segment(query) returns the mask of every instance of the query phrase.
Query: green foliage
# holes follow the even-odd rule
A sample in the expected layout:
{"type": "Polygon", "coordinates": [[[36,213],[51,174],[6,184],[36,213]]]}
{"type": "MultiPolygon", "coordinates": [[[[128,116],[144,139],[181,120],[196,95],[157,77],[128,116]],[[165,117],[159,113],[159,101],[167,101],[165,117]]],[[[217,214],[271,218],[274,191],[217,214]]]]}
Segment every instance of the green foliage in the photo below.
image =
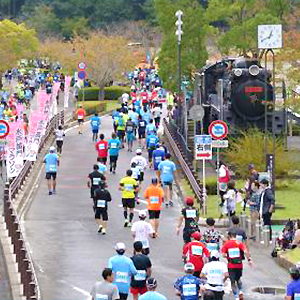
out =
{"type": "MultiPolygon", "coordinates": [[[[105,87],[104,90],[105,94],[104,99],[107,100],[117,100],[121,97],[124,92],[129,93],[130,93],[130,88],[128,87],[116,86],[113,86],[109,87],[105,87]]],[[[78,99],[81,100],[83,99],[83,90],[84,92],[84,99],[85,101],[94,100],[98,100],[98,97],[100,89],[101,88],[97,87],[93,86],[93,87],[84,88],[79,90],[78,95],[78,99]]]]}
{"type": "Polygon", "coordinates": [[[177,19],[175,16],[176,11],[180,9],[183,13],[182,19],[183,23],[182,30],[183,32],[181,45],[181,59],[182,75],[189,79],[191,79],[193,71],[197,70],[203,66],[208,56],[206,49],[205,42],[206,33],[207,31],[204,10],[201,6],[198,1],[182,0],[155,0],[155,9],[159,26],[164,34],[158,61],[160,68],[159,72],[167,88],[172,89],[176,89],[178,78],[177,72],[178,64],[177,36],[175,34],[176,28],[175,23],[177,19]]]}
{"type": "MultiPolygon", "coordinates": [[[[264,154],[264,142],[265,134],[257,129],[251,129],[240,134],[242,135],[237,138],[230,140],[230,147],[224,154],[226,160],[235,167],[237,173],[243,177],[247,177],[248,173],[248,167],[249,163],[253,163],[256,167],[257,171],[265,171],[266,167],[266,158],[264,154]]],[[[276,176],[282,176],[291,173],[295,168],[293,157],[294,153],[285,151],[281,139],[277,139],[275,146],[275,170],[276,176]]],[[[272,138],[268,135],[266,136],[267,142],[267,147],[268,153],[272,153],[272,138]]]]}
{"type": "Polygon", "coordinates": [[[83,17],[78,17],[80,18],[67,18],[62,22],[61,27],[61,32],[63,36],[67,39],[69,39],[75,36],[75,35],[79,35],[83,36],[88,34],[88,19],[87,19],[83,17]]]}
{"type": "Polygon", "coordinates": [[[84,102],[79,102],[83,107],[88,115],[93,115],[91,114],[99,113],[107,111],[107,103],[103,102],[88,102],[82,101],[84,102]]]}
{"type": "Polygon", "coordinates": [[[207,177],[206,180],[206,190],[208,195],[216,195],[217,193],[217,177],[207,177]]]}

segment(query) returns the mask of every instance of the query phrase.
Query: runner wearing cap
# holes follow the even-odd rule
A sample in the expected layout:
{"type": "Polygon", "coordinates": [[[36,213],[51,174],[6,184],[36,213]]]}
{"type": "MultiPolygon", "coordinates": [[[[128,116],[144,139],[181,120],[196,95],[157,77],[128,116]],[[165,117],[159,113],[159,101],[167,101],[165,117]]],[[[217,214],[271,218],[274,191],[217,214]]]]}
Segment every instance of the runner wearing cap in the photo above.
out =
{"type": "Polygon", "coordinates": [[[132,222],[134,215],[135,202],[136,192],[138,192],[138,185],[137,181],[133,178],[132,177],[132,173],[131,169],[126,171],[126,176],[120,181],[119,188],[122,192],[122,203],[124,210],[124,216],[125,220],[124,227],[130,227],[132,226],[132,222]],[[130,212],[129,219],[128,218],[128,208],[130,212]]]}
{"type": "Polygon", "coordinates": [[[102,278],[103,276],[104,281],[100,282],[96,282],[91,292],[92,300],[104,299],[111,300],[115,300],[120,299],[119,292],[117,286],[113,283],[114,279],[114,275],[111,268],[105,268],[102,273],[102,278]]]}
{"type": "Polygon", "coordinates": [[[191,263],[186,263],[184,267],[184,268],[186,275],[182,276],[181,278],[177,279],[174,285],[174,287],[176,290],[176,296],[180,296],[181,300],[198,300],[199,295],[200,293],[200,289],[203,281],[193,275],[195,269],[193,264],[191,263]]]}
{"type": "Polygon", "coordinates": [[[225,263],[219,261],[220,253],[216,250],[212,250],[211,253],[210,258],[211,256],[211,260],[210,262],[205,264],[202,270],[201,274],[201,278],[206,279],[205,289],[213,292],[215,297],[214,299],[217,300],[223,300],[224,290],[224,284],[228,277],[229,279],[228,269],[225,263]]]}
{"type": "Polygon", "coordinates": [[[289,271],[292,281],[287,285],[286,289],[286,293],[285,300],[296,300],[300,299],[300,273],[299,268],[295,267],[293,267],[289,269],[289,271]]]}
{"type": "Polygon", "coordinates": [[[133,295],[133,299],[136,300],[138,299],[139,294],[141,295],[147,292],[146,283],[146,279],[150,277],[151,276],[152,268],[151,270],[152,264],[150,260],[147,256],[143,254],[143,245],[141,241],[137,241],[133,243],[134,249],[134,256],[132,257],[131,258],[137,270],[137,274],[132,278],[130,291],[133,295]]]}
{"type": "Polygon", "coordinates": [[[159,176],[159,178],[163,185],[165,193],[165,197],[166,207],[168,207],[168,205],[173,206],[172,197],[172,193],[173,191],[172,186],[174,179],[176,168],[175,164],[170,159],[172,154],[168,153],[165,156],[165,160],[161,162],[158,166],[159,176]]]}
{"type": "Polygon", "coordinates": [[[158,180],[155,178],[152,179],[152,183],[145,191],[144,196],[148,203],[147,209],[148,209],[149,216],[150,222],[155,231],[156,236],[158,235],[159,219],[164,195],[163,189],[158,185],[158,180]]]}
{"type": "Polygon", "coordinates": [[[98,188],[95,189],[94,194],[94,198],[95,216],[95,220],[99,227],[98,228],[98,232],[103,234],[104,236],[106,233],[108,217],[108,202],[111,202],[111,196],[109,192],[105,187],[105,183],[100,183],[98,188]]]}
{"type": "Polygon", "coordinates": [[[199,277],[202,269],[204,265],[207,261],[209,256],[209,252],[204,243],[200,242],[201,240],[201,236],[200,232],[193,232],[191,235],[191,242],[188,243],[184,245],[183,250],[183,255],[185,262],[189,262],[193,264],[194,266],[194,276],[199,277]]]}
{"type": "Polygon", "coordinates": [[[229,277],[231,282],[232,290],[236,300],[240,300],[244,299],[243,294],[242,287],[242,283],[241,279],[243,271],[243,260],[246,253],[246,255],[250,266],[252,266],[251,259],[245,245],[241,242],[236,240],[236,231],[228,231],[228,240],[226,241],[221,249],[221,253],[227,258],[228,262],[228,267],[229,277]]]}
{"type": "Polygon", "coordinates": [[[56,182],[57,172],[57,168],[59,165],[59,158],[57,154],[55,152],[55,147],[51,146],[49,149],[49,153],[45,155],[43,162],[46,164],[46,177],[48,186],[49,194],[50,195],[55,194],[56,192],[56,182]],[[51,179],[52,177],[52,181],[51,179]]]}
{"type": "Polygon", "coordinates": [[[144,179],[144,171],[146,170],[147,166],[147,160],[142,155],[142,151],[141,149],[137,149],[136,152],[136,156],[135,156],[131,159],[131,163],[129,164],[135,163],[138,168],[139,166],[140,170],[140,174],[139,178],[140,184],[144,179]]]}
{"type": "Polygon", "coordinates": [[[158,144],[153,152],[152,157],[153,155],[153,159],[154,165],[153,163],[154,169],[154,171],[156,171],[157,178],[159,175],[158,166],[160,163],[160,162],[164,160],[166,154],[164,148],[159,144],[158,144]]]}
{"type": "Polygon", "coordinates": [[[126,248],[124,244],[125,243],[117,243],[115,247],[117,254],[109,259],[108,263],[108,267],[112,269],[114,276],[114,284],[116,284],[118,288],[120,297],[119,299],[122,300],[126,300],[128,296],[129,292],[131,276],[137,275],[137,271],[131,259],[124,255],[126,248]]]}
{"type": "Polygon", "coordinates": [[[105,138],[104,134],[100,134],[99,138],[100,138],[98,142],[95,144],[95,148],[98,154],[98,158],[100,158],[100,161],[103,162],[104,165],[106,165],[108,153],[108,143],[105,139],[105,138]]]}
{"type": "Polygon", "coordinates": [[[185,202],[186,206],[182,209],[177,228],[177,235],[179,235],[181,226],[184,220],[183,239],[185,244],[186,243],[190,242],[190,234],[196,231],[199,231],[198,223],[199,217],[199,211],[198,209],[194,207],[194,199],[191,197],[186,197],[185,202]]]}
{"type": "Polygon", "coordinates": [[[78,134],[82,134],[82,126],[84,121],[85,115],[86,117],[86,112],[82,106],[80,103],[76,112],[78,123],[78,134]]]}
{"type": "Polygon", "coordinates": [[[155,278],[148,278],[146,282],[146,286],[148,291],[144,294],[139,297],[139,300],[167,300],[167,298],[161,294],[157,292],[156,291],[157,286],[157,282],[155,278]]]}
{"type": "Polygon", "coordinates": [[[141,241],[143,246],[143,254],[148,255],[150,252],[149,237],[155,237],[155,232],[153,228],[149,223],[145,221],[147,215],[146,211],[142,210],[139,213],[139,221],[134,222],[131,229],[133,237],[135,241],[141,241]]]}

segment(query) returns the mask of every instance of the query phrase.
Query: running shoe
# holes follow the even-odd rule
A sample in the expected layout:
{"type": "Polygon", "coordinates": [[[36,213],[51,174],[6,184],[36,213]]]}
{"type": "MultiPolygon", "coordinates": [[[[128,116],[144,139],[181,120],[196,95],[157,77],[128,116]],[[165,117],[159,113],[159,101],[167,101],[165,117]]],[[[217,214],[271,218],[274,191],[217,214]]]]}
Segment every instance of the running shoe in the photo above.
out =
{"type": "Polygon", "coordinates": [[[128,227],[129,222],[126,218],[124,225],[124,227],[128,227]]]}
{"type": "Polygon", "coordinates": [[[128,225],[128,227],[132,227],[132,222],[129,222],[128,225]]]}
{"type": "Polygon", "coordinates": [[[52,195],[52,191],[49,191],[49,195],[52,195]]]}
{"type": "Polygon", "coordinates": [[[244,300],[244,296],[242,291],[240,291],[239,294],[239,298],[237,299],[241,300],[244,300]]]}
{"type": "Polygon", "coordinates": [[[173,207],[174,206],[172,201],[170,199],[169,203],[170,207],[173,207]]]}
{"type": "Polygon", "coordinates": [[[101,233],[103,229],[102,225],[99,225],[98,232],[99,233],[101,233]]]}
{"type": "Polygon", "coordinates": [[[106,233],[106,231],[104,227],[102,230],[102,235],[105,235],[106,233]]]}

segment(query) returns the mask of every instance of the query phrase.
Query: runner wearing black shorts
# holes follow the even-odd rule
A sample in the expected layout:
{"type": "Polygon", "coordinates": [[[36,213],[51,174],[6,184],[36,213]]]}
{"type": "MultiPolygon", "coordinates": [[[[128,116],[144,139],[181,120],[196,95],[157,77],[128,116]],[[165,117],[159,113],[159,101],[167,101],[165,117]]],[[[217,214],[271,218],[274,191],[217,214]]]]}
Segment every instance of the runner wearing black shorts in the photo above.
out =
{"type": "Polygon", "coordinates": [[[159,219],[160,215],[161,210],[160,212],[160,210],[151,210],[147,211],[149,212],[149,217],[150,221],[152,219],[159,219]]]}

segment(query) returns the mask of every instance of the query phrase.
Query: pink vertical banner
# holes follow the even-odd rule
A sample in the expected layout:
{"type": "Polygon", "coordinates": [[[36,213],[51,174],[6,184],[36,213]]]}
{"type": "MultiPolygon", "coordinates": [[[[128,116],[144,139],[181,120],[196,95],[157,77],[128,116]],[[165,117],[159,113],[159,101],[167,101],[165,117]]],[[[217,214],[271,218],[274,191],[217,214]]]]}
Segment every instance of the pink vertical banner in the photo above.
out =
{"type": "Polygon", "coordinates": [[[13,178],[17,176],[18,175],[18,171],[16,167],[16,143],[15,139],[17,127],[19,125],[15,122],[11,122],[13,123],[10,123],[10,130],[9,134],[7,138],[8,142],[7,151],[7,158],[6,156],[7,164],[7,177],[9,178],[13,178]]]}
{"type": "Polygon", "coordinates": [[[15,167],[17,170],[18,175],[21,171],[24,163],[24,142],[25,134],[24,130],[23,123],[22,121],[19,121],[15,123],[17,124],[17,125],[15,133],[15,142],[16,154],[15,167]]]}
{"type": "Polygon", "coordinates": [[[25,159],[31,161],[35,161],[36,159],[35,154],[32,150],[34,138],[37,130],[38,121],[39,121],[41,115],[39,112],[35,111],[33,111],[30,116],[28,133],[27,140],[27,142],[25,146],[25,159]]]}
{"type": "Polygon", "coordinates": [[[60,82],[56,82],[53,86],[52,92],[51,105],[50,114],[50,118],[51,118],[55,115],[57,114],[57,98],[56,100],[58,93],[58,92],[60,88],[60,82]]]}
{"type": "Polygon", "coordinates": [[[64,99],[64,108],[68,108],[69,106],[69,96],[70,90],[71,78],[70,76],[66,76],[65,79],[64,99]]]}
{"type": "Polygon", "coordinates": [[[37,96],[38,110],[39,112],[43,112],[44,110],[45,103],[46,99],[48,96],[46,92],[44,91],[46,90],[40,90],[39,92],[38,90],[37,96]]]}
{"type": "Polygon", "coordinates": [[[17,104],[16,106],[18,118],[19,121],[23,121],[23,115],[25,111],[25,107],[24,104],[17,104]]]}

